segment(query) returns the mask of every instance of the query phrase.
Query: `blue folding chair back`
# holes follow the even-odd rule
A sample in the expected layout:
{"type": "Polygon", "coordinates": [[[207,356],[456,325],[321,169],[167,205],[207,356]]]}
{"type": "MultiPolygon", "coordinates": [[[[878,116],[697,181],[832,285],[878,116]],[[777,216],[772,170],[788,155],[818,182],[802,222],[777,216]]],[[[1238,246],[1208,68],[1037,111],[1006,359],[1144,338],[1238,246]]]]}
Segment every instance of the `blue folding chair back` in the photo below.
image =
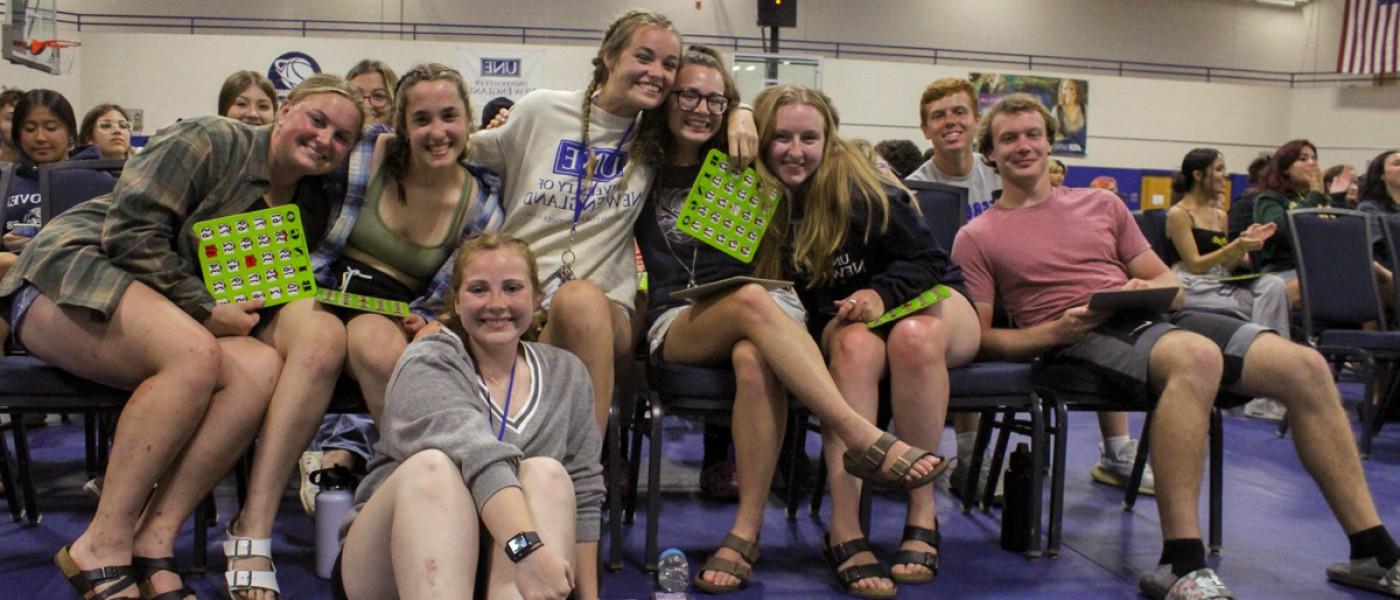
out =
{"type": "Polygon", "coordinates": [[[39,189],[41,196],[41,226],[46,225],[55,217],[80,203],[112,192],[125,164],[125,159],[104,160],[66,161],[41,165],[39,169],[39,189]]]}

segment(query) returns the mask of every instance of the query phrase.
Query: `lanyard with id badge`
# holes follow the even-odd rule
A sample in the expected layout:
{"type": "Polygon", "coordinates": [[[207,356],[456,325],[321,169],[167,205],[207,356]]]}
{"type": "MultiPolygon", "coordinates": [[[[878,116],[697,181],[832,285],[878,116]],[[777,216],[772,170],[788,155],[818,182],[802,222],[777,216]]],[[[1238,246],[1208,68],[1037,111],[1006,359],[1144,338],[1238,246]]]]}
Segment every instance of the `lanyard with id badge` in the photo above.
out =
{"type": "MultiPolygon", "coordinates": [[[[572,219],[567,246],[561,256],[561,266],[541,283],[542,294],[541,307],[543,311],[548,311],[554,294],[563,284],[576,278],[573,267],[576,257],[574,250],[574,243],[579,222],[585,207],[582,191],[586,184],[591,185],[594,175],[593,169],[589,169],[585,160],[585,166],[577,175],[572,219]]],[[[638,119],[632,120],[613,149],[613,156],[621,157],[621,148],[628,141],[638,119]]],[[[619,172],[625,171],[625,164],[619,161],[619,172]]],[[[584,149],[588,155],[593,155],[591,146],[584,149]]]]}

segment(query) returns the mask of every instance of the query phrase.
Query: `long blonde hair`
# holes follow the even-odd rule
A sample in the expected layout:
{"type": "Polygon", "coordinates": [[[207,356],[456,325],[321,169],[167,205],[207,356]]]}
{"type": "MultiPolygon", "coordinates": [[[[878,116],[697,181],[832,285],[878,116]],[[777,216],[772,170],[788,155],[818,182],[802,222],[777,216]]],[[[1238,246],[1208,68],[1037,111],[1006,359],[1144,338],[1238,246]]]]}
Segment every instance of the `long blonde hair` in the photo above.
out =
{"type": "MultiPolygon", "coordinates": [[[[822,285],[832,277],[834,256],[844,242],[849,229],[853,200],[857,195],[864,199],[867,218],[864,237],[867,241],[877,222],[881,233],[888,227],[890,200],[884,186],[895,183],[880,172],[854,145],[838,136],[833,108],[823,94],[804,86],[785,84],[764,89],[755,99],[755,119],[758,127],[761,157],[773,140],[776,114],[781,107],[791,104],[805,104],[818,110],[823,119],[825,140],[820,164],[809,180],[803,197],[804,217],[796,236],[792,259],[793,267],[810,277],[812,285],[822,285]]],[[[757,167],[766,184],[783,189],[788,202],[799,201],[760,160],[757,167]]]]}
{"type": "MultiPolygon", "coordinates": [[[[611,74],[607,64],[608,60],[616,60],[638,31],[650,27],[666,29],[675,35],[678,47],[683,47],[681,34],[667,17],[654,12],[633,8],[617,18],[608,29],[592,62],[594,68],[592,77],[583,96],[581,125],[582,131],[582,144],[586,153],[585,180],[592,181],[596,166],[596,157],[592,148],[590,134],[590,123],[594,97],[606,83],[611,74]]],[[[625,166],[620,182],[620,189],[624,189],[632,170],[633,160],[625,166]]],[[[657,125],[644,122],[634,136],[634,140],[649,134],[647,130],[657,125]]],[[[665,122],[659,124],[664,128],[665,122]]]]}

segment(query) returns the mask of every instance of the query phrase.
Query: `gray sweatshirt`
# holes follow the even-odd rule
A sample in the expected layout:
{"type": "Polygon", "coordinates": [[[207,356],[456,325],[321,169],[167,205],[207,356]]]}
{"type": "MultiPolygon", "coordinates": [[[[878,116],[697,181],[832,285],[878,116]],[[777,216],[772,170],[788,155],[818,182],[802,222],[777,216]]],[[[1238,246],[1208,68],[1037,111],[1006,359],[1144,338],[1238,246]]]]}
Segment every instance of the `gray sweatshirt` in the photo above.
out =
{"type": "Polygon", "coordinates": [[[341,525],[342,540],[362,506],[403,461],[421,451],[435,449],[444,452],[458,465],[478,510],[497,492],[506,487],[520,486],[516,473],[521,458],[548,457],[558,460],[571,476],[576,496],[576,540],[583,543],[599,540],[600,510],[605,492],[600,462],[601,435],[595,423],[591,381],[581,361],[569,352],[548,345],[521,342],[532,384],[517,413],[507,422],[503,440],[497,441],[502,413],[486,399],[472,359],[458,336],[446,329],[410,344],[399,361],[388,384],[385,408],[374,458],[355,495],[355,504],[341,525]]]}

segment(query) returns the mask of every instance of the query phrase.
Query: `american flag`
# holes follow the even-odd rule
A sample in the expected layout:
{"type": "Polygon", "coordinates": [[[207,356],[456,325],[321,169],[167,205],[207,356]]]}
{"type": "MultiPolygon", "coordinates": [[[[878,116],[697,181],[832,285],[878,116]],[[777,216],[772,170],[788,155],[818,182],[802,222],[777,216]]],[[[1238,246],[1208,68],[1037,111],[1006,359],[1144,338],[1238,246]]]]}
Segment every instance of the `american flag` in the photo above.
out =
{"type": "Polygon", "coordinates": [[[1400,39],[1400,0],[1346,0],[1338,56],[1337,71],[1343,73],[1392,73],[1400,70],[1400,39]]]}

